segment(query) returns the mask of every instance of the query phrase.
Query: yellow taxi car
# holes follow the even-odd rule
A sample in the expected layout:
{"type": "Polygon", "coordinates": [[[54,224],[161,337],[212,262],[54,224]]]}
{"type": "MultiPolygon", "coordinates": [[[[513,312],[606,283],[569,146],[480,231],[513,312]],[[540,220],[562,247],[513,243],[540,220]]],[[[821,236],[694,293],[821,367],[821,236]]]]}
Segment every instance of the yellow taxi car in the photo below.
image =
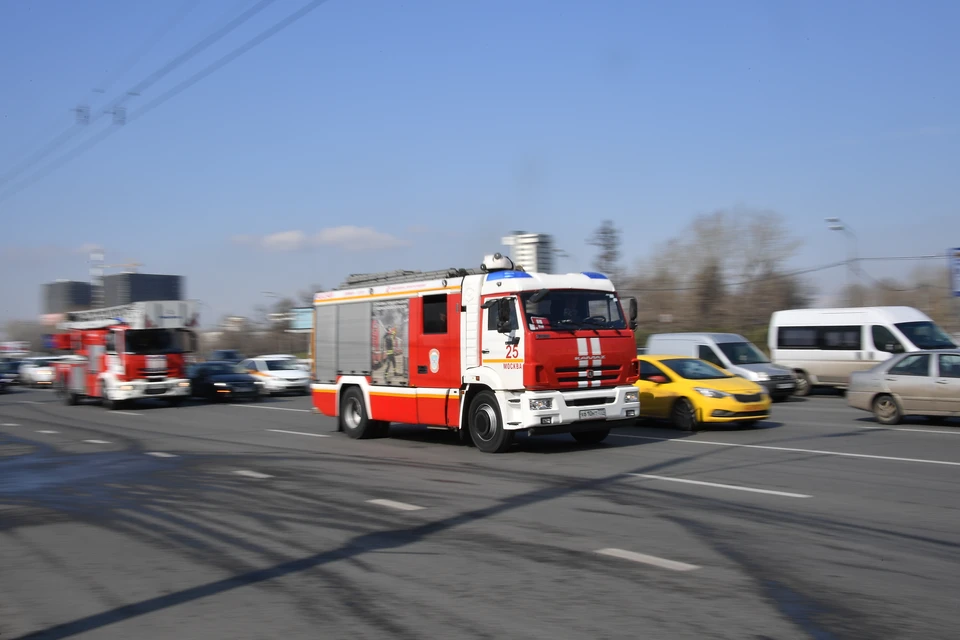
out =
{"type": "Polygon", "coordinates": [[[669,419],[679,430],[694,431],[701,425],[709,423],[737,423],[747,426],[768,418],[772,401],[762,386],[728,372],[702,360],[680,356],[645,356],[639,356],[640,376],[635,385],[639,388],[640,416],[648,418],[669,419]]]}

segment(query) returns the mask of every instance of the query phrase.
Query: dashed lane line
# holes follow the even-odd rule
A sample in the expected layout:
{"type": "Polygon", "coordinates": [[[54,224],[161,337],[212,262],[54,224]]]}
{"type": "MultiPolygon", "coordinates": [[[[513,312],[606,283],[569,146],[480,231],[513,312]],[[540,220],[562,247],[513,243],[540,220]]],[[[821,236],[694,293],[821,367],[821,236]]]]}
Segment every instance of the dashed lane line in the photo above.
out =
{"type": "Polygon", "coordinates": [[[615,548],[598,549],[596,553],[602,555],[654,566],[670,570],[683,572],[695,570],[701,568],[696,565],[685,563],[649,555],[615,548]]]}
{"type": "Polygon", "coordinates": [[[145,452],[147,455],[160,458],[168,458],[179,457],[175,454],[165,452],[152,451],[150,452],[145,452]]]}
{"type": "Polygon", "coordinates": [[[406,511],[421,510],[425,508],[421,506],[395,501],[386,499],[373,499],[367,501],[368,503],[389,508],[406,511]]]}
{"type": "Polygon", "coordinates": [[[44,434],[58,434],[59,432],[55,430],[38,430],[35,432],[39,433],[44,434]]]}
{"type": "Polygon", "coordinates": [[[0,427],[18,427],[21,425],[17,423],[2,423],[1,425],[0,423],[0,427]]]}
{"type": "Polygon", "coordinates": [[[275,410],[295,412],[300,412],[311,413],[311,410],[307,409],[302,409],[282,407],[272,407],[249,404],[231,404],[228,406],[236,407],[249,408],[269,410],[275,410]]]}
{"type": "Polygon", "coordinates": [[[702,486],[724,489],[733,490],[793,498],[811,498],[811,495],[794,493],[775,490],[764,489],[735,485],[724,484],[711,482],[665,476],[647,474],[629,473],[630,476],[649,479],[702,486]]]}
{"type": "Polygon", "coordinates": [[[266,474],[250,470],[236,470],[232,472],[237,475],[258,479],[265,479],[272,478],[273,476],[266,474]]]}
{"type": "Polygon", "coordinates": [[[937,434],[960,435],[960,430],[938,430],[919,428],[900,428],[876,426],[861,426],[858,428],[870,430],[893,431],[909,432],[932,433],[937,434]]]}
{"type": "Polygon", "coordinates": [[[329,434],[322,434],[305,432],[293,431],[278,429],[267,429],[266,431],[278,433],[307,436],[314,437],[330,437],[329,434]]]}
{"type": "Polygon", "coordinates": [[[97,439],[90,439],[86,440],[83,440],[84,443],[95,444],[111,444],[110,441],[101,440],[97,439]]]}
{"type": "Polygon", "coordinates": [[[753,449],[792,452],[866,459],[905,462],[909,462],[960,467],[960,462],[874,455],[832,451],[762,445],[693,440],[682,438],[670,438],[621,434],[611,434],[611,437],[670,442],[674,442],[682,444],[695,444],[713,446],[746,448],[753,449]]]}

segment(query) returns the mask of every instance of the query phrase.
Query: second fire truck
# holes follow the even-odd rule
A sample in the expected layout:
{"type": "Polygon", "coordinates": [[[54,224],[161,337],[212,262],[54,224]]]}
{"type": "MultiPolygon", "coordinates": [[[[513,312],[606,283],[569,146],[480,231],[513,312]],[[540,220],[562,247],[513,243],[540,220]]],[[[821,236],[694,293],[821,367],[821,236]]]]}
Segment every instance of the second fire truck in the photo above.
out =
{"type": "Polygon", "coordinates": [[[197,348],[196,330],[199,320],[196,301],[143,301],[115,307],[69,313],[53,338],[55,348],[73,357],[58,362],[55,388],[66,404],[75,404],[82,398],[100,399],[107,408],[115,409],[128,402],[144,398],[162,398],[174,406],[190,395],[190,384],[185,370],[197,348]]]}
{"type": "Polygon", "coordinates": [[[531,434],[569,433],[582,444],[600,443],[617,421],[632,420],[639,416],[638,371],[634,331],[637,307],[633,298],[626,314],[610,279],[599,273],[551,274],[525,272],[500,253],[486,256],[479,271],[462,269],[443,272],[399,272],[353,277],[343,289],[315,294],[313,342],[314,371],[313,402],[319,413],[338,417],[339,428],[355,439],[383,436],[392,421],[458,430],[484,452],[504,452],[517,432],[531,434]]]}

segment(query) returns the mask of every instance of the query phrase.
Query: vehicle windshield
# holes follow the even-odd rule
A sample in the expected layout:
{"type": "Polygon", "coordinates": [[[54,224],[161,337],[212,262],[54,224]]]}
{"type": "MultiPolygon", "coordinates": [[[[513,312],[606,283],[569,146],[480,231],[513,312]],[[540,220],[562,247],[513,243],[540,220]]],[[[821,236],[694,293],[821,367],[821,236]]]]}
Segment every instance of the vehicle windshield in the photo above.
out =
{"type": "Polygon", "coordinates": [[[126,353],[146,355],[153,355],[179,353],[183,351],[181,342],[178,338],[177,330],[165,329],[143,329],[125,331],[124,342],[126,353]]]}
{"type": "Polygon", "coordinates": [[[31,365],[37,367],[51,367],[53,363],[49,360],[43,359],[31,360],[30,363],[31,365]]]}
{"type": "Polygon", "coordinates": [[[915,322],[898,323],[894,325],[904,334],[904,336],[919,349],[925,350],[930,349],[945,349],[956,348],[957,346],[949,336],[933,322],[927,321],[919,321],[915,322]]]}
{"type": "Polygon", "coordinates": [[[692,358],[662,359],[662,364],[670,369],[681,377],[690,380],[698,380],[721,379],[729,378],[733,376],[707,362],[692,358]]]}
{"type": "Polygon", "coordinates": [[[238,360],[242,359],[238,351],[232,350],[221,350],[214,352],[214,356],[218,359],[229,360],[238,360]]]}
{"type": "Polygon", "coordinates": [[[302,369],[297,365],[296,359],[269,359],[265,361],[268,370],[273,371],[300,370],[302,369]]]}
{"type": "Polygon", "coordinates": [[[767,363],[771,362],[754,344],[747,342],[731,342],[729,343],[717,343],[720,349],[730,362],[734,365],[745,365],[767,363]]]}
{"type": "Polygon", "coordinates": [[[526,291],[520,294],[528,327],[531,331],[592,328],[615,329],[626,329],[627,324],[622,314],[619,301],[615,293],[595,290],[551,290],[547,292],[526,291]]]}
{"type": "Polygon", "coordinates": [[[239,366],[228,363],[211,363],[204,366],[204,371],[209,375],[219,375],[245,373],[249,373],[247,371],[239,366]]]}

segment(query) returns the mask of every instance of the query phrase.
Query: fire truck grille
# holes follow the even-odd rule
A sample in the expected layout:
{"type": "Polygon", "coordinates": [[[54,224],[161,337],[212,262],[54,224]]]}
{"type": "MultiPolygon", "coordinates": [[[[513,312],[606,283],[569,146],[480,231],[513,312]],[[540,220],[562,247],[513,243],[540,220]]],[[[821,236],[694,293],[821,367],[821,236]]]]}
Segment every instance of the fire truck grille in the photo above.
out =
{"type": "Polygon", "coordinates": [[[580,387],[581,382],[590,382],[592,386],[607,386],[617,384],[620,378],[621,367],[617,365],[603,365],[594,367],[583,368],[577,367],[559,367],[555,369],[558,384],[562,387],[580,387]]]}
{"type": "Polygon", "coordinates": [[[145,379],[148,381],[164,381],[168,376],[168,369],[164,368],[160,369],[151,369],[143,368],[138,370],[138,377],[145,379]]]}

